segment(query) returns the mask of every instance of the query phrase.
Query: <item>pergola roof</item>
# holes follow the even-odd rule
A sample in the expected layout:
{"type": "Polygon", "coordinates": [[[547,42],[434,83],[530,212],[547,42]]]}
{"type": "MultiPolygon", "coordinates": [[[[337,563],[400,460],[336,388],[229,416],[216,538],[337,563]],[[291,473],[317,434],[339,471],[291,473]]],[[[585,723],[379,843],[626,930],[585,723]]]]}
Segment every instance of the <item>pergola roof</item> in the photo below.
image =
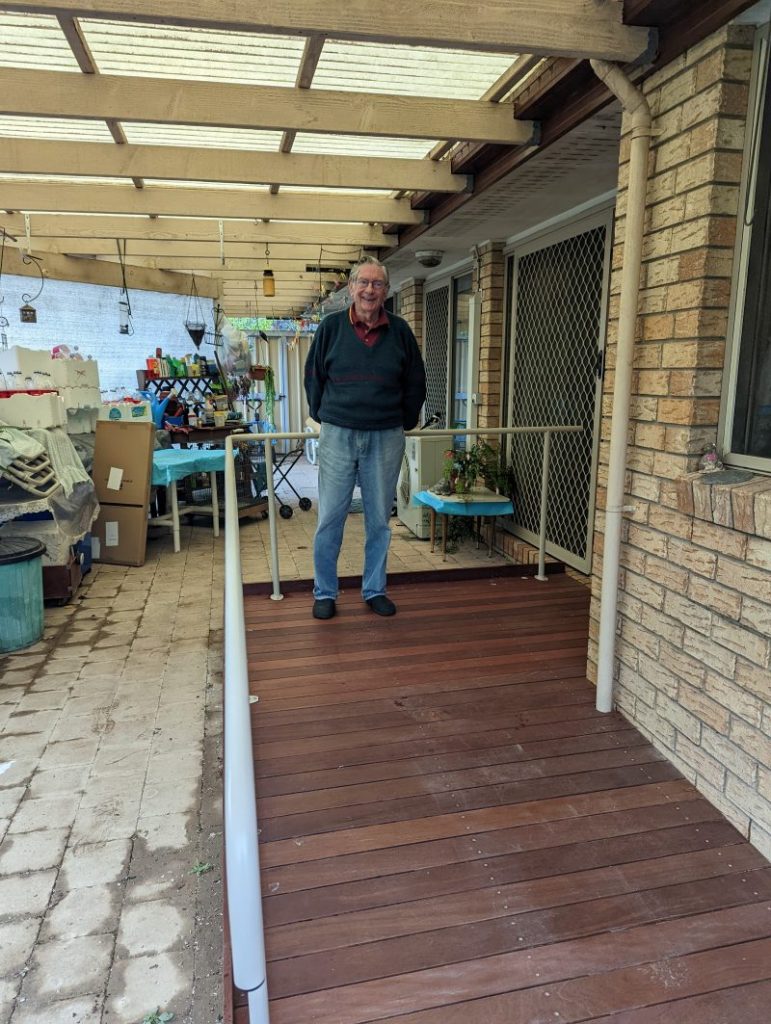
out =
{"type": "Polygon", "coordinates": [[[203,293],[220,294],[227,313],[269,315],[303,311],[336,277],[312,267],[345,268],[364,251],[397,247],[402,232],[421,232],[427,197],[462,195],[470,188],[468,174],[454,172],[453,147],[497,147],[496,151],[531,151],[538,141],[538,122],[515,117],[515,100],[557,54],[563,64],[588,55],[629,62],[650,54],[650,30],[623,24],[621,0],[436,0],[419,5],[401,1],[378,8],[353,0],[335,9],[316,0],[250,2],[241,0],[81,0],[0,1],[0,208],[0,222],[22,250],[29,245],[54,275],[58,261],[71,274],[98,263],[104,281],[119,273],[119,245],[137,286],[187,290],[192,270],[203,293]],[[276,273],[276,297],[264,300],[258,284],[267,265],[276,273]]]}

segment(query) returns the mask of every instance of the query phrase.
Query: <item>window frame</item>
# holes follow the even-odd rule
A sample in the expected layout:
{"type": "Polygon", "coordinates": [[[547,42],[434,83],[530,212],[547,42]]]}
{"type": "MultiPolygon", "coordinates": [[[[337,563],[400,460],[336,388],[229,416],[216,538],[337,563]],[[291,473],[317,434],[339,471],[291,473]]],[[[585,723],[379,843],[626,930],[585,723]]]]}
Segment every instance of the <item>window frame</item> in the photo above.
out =
{"type": "MultiPolygon", "coordinates": [[[[740,383],[742,346],[748,303],[757,293],[750,288],[751,275],[756,269],[749,264],[753,246],[755,218],[747,222],[748,211],[764,212],[762,203],[756,208],[763,135],[767,133],[766,145],[771,147],[771,110],[764,109],[771,103],[771,22],[759,27],[756,34],[747,118],[743,171],[737,220],[737,234],[734,263],[734,277],[729,308],[724,385],[722,390],[719,435],[724,461],[731,466],[763,474],[771,474],[771,456],[758,456],[734,451],[732,447],[738,412],[737,393],[740,383]]],[[[771,246],[771,218],[765,218],[764,228],[767,232],[767,246],[771,246]]]]}

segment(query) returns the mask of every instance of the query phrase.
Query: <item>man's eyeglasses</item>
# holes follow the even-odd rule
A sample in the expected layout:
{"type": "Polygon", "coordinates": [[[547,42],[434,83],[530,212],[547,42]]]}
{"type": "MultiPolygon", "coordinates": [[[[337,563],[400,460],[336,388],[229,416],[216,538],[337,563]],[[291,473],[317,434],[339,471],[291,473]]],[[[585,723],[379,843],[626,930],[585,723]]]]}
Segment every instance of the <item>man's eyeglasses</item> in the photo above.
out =
{"type": "Polygon", "coordinates": [[[371,287],[377,291],[382,291],[387,287],[386,282],[379,280],[369,280],[357,278],[353,283],[356,287],[364,288],[371,287]]]}

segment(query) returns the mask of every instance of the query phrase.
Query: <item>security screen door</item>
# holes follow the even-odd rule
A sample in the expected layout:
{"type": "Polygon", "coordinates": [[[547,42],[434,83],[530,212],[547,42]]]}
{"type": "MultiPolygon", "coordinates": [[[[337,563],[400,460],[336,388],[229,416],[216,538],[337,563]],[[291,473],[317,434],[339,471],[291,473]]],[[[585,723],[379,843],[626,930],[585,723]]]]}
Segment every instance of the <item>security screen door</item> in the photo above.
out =
{"type": "Polygon", "coordinates": [[[424,357],[427,381],[427,395],[424,410],[425,419],[435,413],[441,417],[436,426],[443,429],[447,424],[448,386],[448,357],[450,289],[449,282],[425,291],[424,338],[424,357]]]}
{"type": "MultiPolygon", "coordinates": [[[[553,435],[547,511],[547,552],[582,572],[590,571],[610,253],[611,211],[515,250],[512,271],[512,341],[509,388],[509,421],[511,426],[581,425],[582,434],[553,435]]],[[[539,527],[543,436],[525,435],[512,439],[510,450],[517,485],[515,514],[507,528],[530,543],[537,543],[539,527]]]]}

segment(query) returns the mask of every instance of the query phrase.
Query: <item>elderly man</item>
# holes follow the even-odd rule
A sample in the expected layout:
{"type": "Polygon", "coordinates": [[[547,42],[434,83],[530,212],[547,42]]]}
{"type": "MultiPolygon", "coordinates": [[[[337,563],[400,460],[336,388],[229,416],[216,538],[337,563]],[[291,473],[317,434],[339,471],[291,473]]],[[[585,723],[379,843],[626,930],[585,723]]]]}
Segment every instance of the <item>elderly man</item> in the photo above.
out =
{"type": "Polygon", "coordinates": [[[365,522],[365,540],[362,596],[372,611],[381,616],[392,616],[397,608],[386,595],[386,563],[391,534],[389,522],[405,445],[404,431],[416,427],[425,397],[425,368],[415,337],[405,321],[383,309],[388,289],[388,270],[377,258],[365,256],[352,270],[349,281],[351,307],[324,318],[315,336],[305,367],[305,383],[311,417],[320,422],[318,523],[314,541],[314,618],[329,619],[335,615],[338,592],[337,562],[354,487],[360,485],[365,522]]]}

